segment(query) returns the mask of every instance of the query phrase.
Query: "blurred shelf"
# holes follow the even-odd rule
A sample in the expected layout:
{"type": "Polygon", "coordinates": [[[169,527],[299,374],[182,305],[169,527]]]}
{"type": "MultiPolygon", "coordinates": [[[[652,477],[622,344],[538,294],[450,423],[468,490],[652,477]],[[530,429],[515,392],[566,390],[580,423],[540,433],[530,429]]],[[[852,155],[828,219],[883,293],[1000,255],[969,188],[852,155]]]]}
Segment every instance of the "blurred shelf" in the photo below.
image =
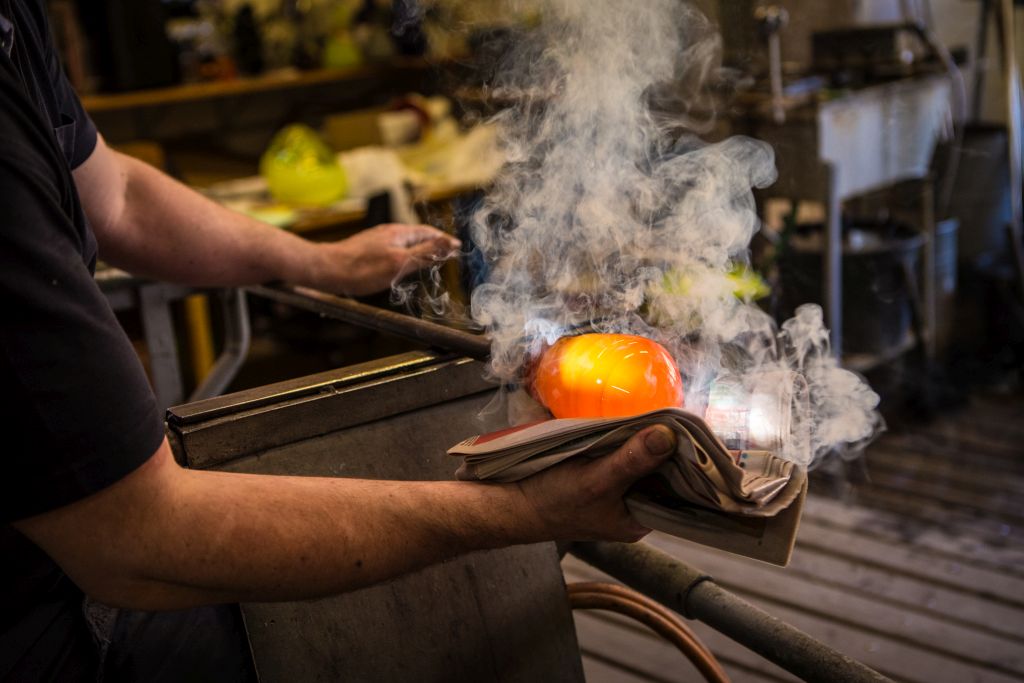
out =
{"type": "Polygon", "coordinates": [[[186,84],[175,86],[113,94],[86,95],[81,98],[84,108],[91,113],[101,113],[227,98],[248,94],[278,91],[391,76],[397,73],[421,72],[444,65],[444,61],[439,62],[422,59],[406,58],[345,68],[322,69],[307,71],[290,69],[271,72],[257,77],[241,77],[233,80],[186,84]]]}
{"type": "Polygon", "coordinates": [[[353,232],[362,227],[358,225],[367,218],[367,210],[332,210],[328,209],[302,215],[296,220],[284,227],[289,231],[300,234],[323,232],[351,227],[353,232]]]}
{"type": "Polygon", "coordinates": [[[435,203],[448,201],[485,189],[480,183],[435,183],[425,187],[417,188],[413,193],[413,202],[418,203],[435,203]]]}

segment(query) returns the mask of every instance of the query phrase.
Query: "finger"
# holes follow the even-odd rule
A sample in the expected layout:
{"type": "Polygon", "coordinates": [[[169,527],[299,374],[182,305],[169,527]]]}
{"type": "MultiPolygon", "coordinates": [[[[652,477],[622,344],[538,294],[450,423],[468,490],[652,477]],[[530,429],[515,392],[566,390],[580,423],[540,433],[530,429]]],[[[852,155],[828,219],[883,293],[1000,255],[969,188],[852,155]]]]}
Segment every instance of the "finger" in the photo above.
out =
{"type": "Polygon", "coordinates": [[[447,249],[458,249],[461,245],[461,241],[454,237],[436,228],[426,225],[393,224],[399,244],[406,247],[410,247],[421,243],[433,241],[440,241],[444,243],[447,249]]]}
{"type": "Polygon", "coordinates": [[[432,241],[404,249],[404,254],[398,257],[395,275],[395,280],[399,280],[422,268],[453,257],[458,253],[445,242],[432,241]]]}
{"type": "Polygon", "coordinates": [[[651,473],[667,460],[675,452],[676,436],[670,429],[663,425],[657,425],[643,430],[629,439],[624,445],[610,455],[595,462],[603,471],[600,475],[613,487],[624,490],[630,486],[637,480],[651,473]]]}
{"type": "Polygon", "coordinates": [[[443,260],[451,258],[457,255],[457,247],[454,247],[448,239],[438,238],[417,244],[408,248],[407,253],[408,258],[414,261],[419,265],[425,265],[438,260],[443,260]]]}

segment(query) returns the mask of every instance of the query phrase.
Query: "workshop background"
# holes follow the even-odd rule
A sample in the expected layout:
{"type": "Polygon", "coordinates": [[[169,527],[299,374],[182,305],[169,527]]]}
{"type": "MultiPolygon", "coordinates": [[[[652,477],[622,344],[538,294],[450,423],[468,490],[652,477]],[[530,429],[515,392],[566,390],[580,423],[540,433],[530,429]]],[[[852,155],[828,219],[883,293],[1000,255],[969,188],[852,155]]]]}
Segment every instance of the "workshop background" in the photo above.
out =
{"type": "MultiPolygon", "coordinates": [[[[1024,681],[1024,247],[1021,220],[1021,88],[1024,4],[991,0],[700,1],[701,8],[720,30],[728,83],[708,94],[717,114],[703,136],[713,140],[740,133],[769,142],[776,151],[779,180],[756,194],[763,223],[752,245],[749,295],[780,322],[804,302],[820,302],[843,366],[864,374],[878,393],[889,429],[857,459],[831,458],[814,472],[791,566],[783,570],[657,533],[651,543],[712,575],[724,587],[897,681],[1024,681]]],[[[544,17],[531,2],[371,0],[49,0],[48,7],[68,75],[108,144],[158,167],[236,210],[315,240],[338,239],[381,222],[427,222],[466,238],[467,218],[505,162],[492,116],[517,95],[489,88],[500,53],[544,17]],[[279,165],[282,151],[320,160],[312,172],[279,165]]],[[[392,314],[409,316],[464,333],[480,332],[463,311],[483,266],[469,255],[408,286],[401,301],[387,294],[362,300],[348,318],[251,292],[201,290],[143,280],[101,264],[96,276],[141,355],[162,406],[197,405],[171,414],[180,438],[246,411],[246,419],[288,392],[309,396],[318,374],[368,363],[406,372],[389,358],[445,346],[441,337],[404,333],[392,314]],[[451,297],[446,312],[423,306],[417,292],[451,297]],[[224,395],[237,399],[208,410],[194,402],[224,395]]],[[[672,645],[632,621],[602,612],[575,611],[574,620],[586,681],[692,681],[697,674],[672,645]]],[[[790,681],[796,677],[701,623],[693,626],[734,681],[790,681]]],[[[264,679],[302,670],[286,634],[266,635],[252,638],[264,679]]],[[[571,554],[561,562],[566,581],[607,579],[571,554]]],[[[444,432],[442,411],[426,431],[450,445],[469,434],[444,432]]],[[[484,408],[457,395],[456,413],[484,408]]],[[[428,656],[406,644],[389,657],[428,656]]],[[[332,641],[312,626],[314,637],[329,651],[332,641]]],[[[415,436],[390,434],[395,443],[416,443],[415,436]]],[[[381,632],[381,650],[397,646],[381,632]]]]}

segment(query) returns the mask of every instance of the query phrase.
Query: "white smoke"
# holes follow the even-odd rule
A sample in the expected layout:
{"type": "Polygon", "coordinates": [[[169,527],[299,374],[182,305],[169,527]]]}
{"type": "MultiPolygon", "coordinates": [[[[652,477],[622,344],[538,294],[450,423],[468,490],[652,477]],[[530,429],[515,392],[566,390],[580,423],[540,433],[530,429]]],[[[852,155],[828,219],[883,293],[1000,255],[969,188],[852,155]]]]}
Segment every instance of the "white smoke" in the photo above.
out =
{"type": "Polygon", "coordinates": [[[490,268],[487,280],[472,293],[472,316],[492,335],[492,373],[511,385],[522,380],[532,358],[559,337],[581,329],[642,334],[663,343],[675,356],[685,381],[688,409],[703,414],[712,382],[726,378],[749,391],[764,390],[768,376],[779,392],[797,389],[793,419],[782,447],[784,455],[807,466],[829,451],[870,438],[878,429],[877,396],[858,376],[837,367],[828,352],[828,338],[818,307],[805,306],[779,330],[765,312],[735,297],[727,271],[748,258],[748,246],[758,224],[751,187],[764,187],[775,181],[774,154],[767,144],[739,136],[709,145],[693,133],[708,122],[709,108],[701,87],[719,74],[719,39],[696,8],[676,0],[543,0],[541,25],[516,44],[493,87],[519,102],[497,116],[509,161],[473,219],[472,239],[490,268]]]}

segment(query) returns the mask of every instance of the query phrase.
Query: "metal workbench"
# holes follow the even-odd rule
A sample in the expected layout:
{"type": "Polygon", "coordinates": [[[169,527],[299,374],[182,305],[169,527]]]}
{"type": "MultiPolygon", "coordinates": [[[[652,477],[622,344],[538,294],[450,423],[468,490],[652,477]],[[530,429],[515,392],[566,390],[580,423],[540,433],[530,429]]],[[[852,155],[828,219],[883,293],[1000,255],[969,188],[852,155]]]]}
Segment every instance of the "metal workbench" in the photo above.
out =
{"type": "MultiPolygon", "coordinates": [[[[313,602],[241,605],[254,657],[261,680],[492,681],[584,680],[557,548],[553,542],[473,553],[370,588],[313,602]]],[[[463,355],[436,351],[419,351],[171,408],[166,427],[176,458],[186,467],[251,473],[409,480],[450,480],[458,463],[444,451],[460,439],[506,426],[495,385],[484,379],[484,365],[463,355]]],[[[651,548],[602,543],[573,544],[569,551],[690,618],[700,619],[786,669],[811,681],[878,681],[887,679],[718,587],[709,576],[651,548]]],[[[446,341],[476,354],[486,348],[486,340],[466,333],[442,330],[420,320],[404,326],[399,314],[378,315],[356,303],[324,295],[308,296],[289,288],[261,288],[256,291],[347,321],[366,315],[405,334],[437,345],[446,341]]]]}

